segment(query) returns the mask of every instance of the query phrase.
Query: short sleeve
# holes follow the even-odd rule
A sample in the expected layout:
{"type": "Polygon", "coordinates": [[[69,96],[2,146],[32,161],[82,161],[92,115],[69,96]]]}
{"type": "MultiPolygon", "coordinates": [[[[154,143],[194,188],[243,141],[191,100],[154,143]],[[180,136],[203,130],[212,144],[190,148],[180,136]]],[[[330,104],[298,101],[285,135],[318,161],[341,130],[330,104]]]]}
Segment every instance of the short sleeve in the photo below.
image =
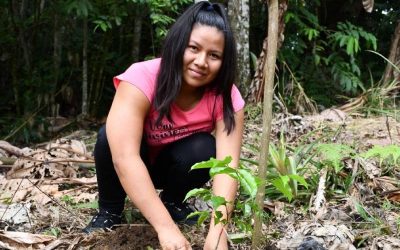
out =
{"type": "Polygon", "coordinates": [[[121,81],[125,81],[130,83],[135,86],[144,93],[147,98],[148,98],[150,102],[153,100],[155,90],[156,80],[160,63],[160,59],[156,59],[147,61],[133,64],[123,73],[114,77],[113,82],[116,89],[117,89],[121,81]]]}
{"type": "MultiPolygon", "coordinates": [[[[234,112],[236,112],[244,108],[245,104],[245,102],[241,95],[241,94],[236,85],[233,85],[231,90],[231,94],[232,104],[234,112]]],[[[223,117],[223,111],[222,98],[220,98],[217,100],[216,109],[216,120],[221,120],[223,117]]]]}

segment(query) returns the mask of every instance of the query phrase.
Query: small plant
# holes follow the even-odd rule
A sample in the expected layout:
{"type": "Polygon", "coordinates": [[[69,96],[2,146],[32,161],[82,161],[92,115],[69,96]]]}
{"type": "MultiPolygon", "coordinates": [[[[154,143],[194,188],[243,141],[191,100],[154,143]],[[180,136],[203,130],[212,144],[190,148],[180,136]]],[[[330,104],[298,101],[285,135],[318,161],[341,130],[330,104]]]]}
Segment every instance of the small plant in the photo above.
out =
{"type": "Polygon", "coordinates": [[[298,192],[298,183],[299,183],[308,189],[308,185],[303,177],[297,174],[298,169],[301,167],[300,162],[302,158],[301,155],[302,150],[297,151],[297,153],[290,157],[287,153],[286,145],[282,136],[278,147],[271,143],[269,149],[269,153],[270,157],[269,161],[272,168],[270,174],[272,177],[272,185],[278,190],[291,202],[293,198],[297,196],[298,192]]]}
{"type": "Polygon", "coordinates": [[[61,229],[58,227],[52,227],[50,228],[43,233],[46,235],[54,236],[58,238],[61,234],[61,229]]]}
{"type": "Polygon", "coordinates": [[[342,169],[344,165],[343,165],[342,161],[343,159],[355,154],[355,151],[350,146],[342,144],[332,143],[324,143],[316,145],[317,155],[321,156],[320,157],[321,163],[326,166],[333,166],[333,167],[335,174],[339,173],[342,169]]]}
{"type": "MultiPolygon", "coordinates": [[[[228,166],[232,159],[231,157],[227,157],[223,160],[219,160],[212,158],[210,160],[201,162],[194,165],[191,169],[197,169],[210,168],[210,176],[213,177],[219,174],[226,174],[235,179],[240,183],[240,193],[236,202],[236,204],[231,204],[235,206],[235,211],[244,216],[236,216],[234,213],[231,217],[232,222],[238,225],[238,227],[246,231],[251,231],[251,224],[250,220],[253,212],[258,212],[256,210],[255,198],[259,182],[255,176],[251,172],[248,168],[241,164],[237,169],[228,166]],[[249,221],[245,220],[246,217],[249,221]]],[[[228,205],[228,201],[223,197],[213,195],[211,190],[203,188],[192,189],[186,196],[185,201],[191,197],[196,197],[200,198],[212,206],[215,213],[214,223],[220,223],[227,224],[229,221],[222,219],[222,213],[217,210],[219,207],[228,205]]],[[[198,223],[200,226],[206,219],[210,217],[210,211],[197,211],[188,216],[190,217],[197,215],[199,216],[198,223]]]]}
{"type": "Polygon", "coordinates": [[[400,157],[400,146],[394,145],[389,145],[385,146],[375,145],[370,149],[366,152],[362,154],[362,157],[367,158],[377,158],[379,161],[381,167],[383,163],[383,162],[387,162],[388,164],[397,165],[400,157]]]}
{"type": "MultiPolygon", "coordinates": [[[[282,136],[278,146],[276,147],[272,142],[269,147],[269,157],[268,159],[266,195],[272,198],[280,198],[279,195],[283,195],[290,202],[296,197],[298,196],[298,183],[308,189],[308,184],[303,176],[306,170],[305,166],[309,163],[313,156],[310,152],[314,145],[315,144],[300,146],[294,150],[288,149],[282,136]],[[289,151],[294,151],[290,156],[289,151]]],[[[259,154],[259,149],[252,145],[247,144],[245,147],[255,154],[259,154]]],[[[245,158],[241,161],[247,162],[253,165],[257,166],[258,162],[245,158]]]]}
{"type": "Polygon", "coordinates": [[[79,203],[74,205],[73,207],[76,208],[85,208],[98,209],[98,203],[97,201],[93,201],[91,202],[79,203]]]}
{"type": "Polygon", "coordinates": [[[370,214],[359,202],[355,202],[355,206],[358,213],[362,218],[364,220],[367,222],[379,224],[381,224],[379,220],[370,214]]]}
{"type": "Polygon", "coordinates": [[[72,197],[68,195],[64,195],[61,197],[61,201],[64,201],[66,204],[71,205],[75,205],[76,203],[73,198],[74,197],[72,197]]]}

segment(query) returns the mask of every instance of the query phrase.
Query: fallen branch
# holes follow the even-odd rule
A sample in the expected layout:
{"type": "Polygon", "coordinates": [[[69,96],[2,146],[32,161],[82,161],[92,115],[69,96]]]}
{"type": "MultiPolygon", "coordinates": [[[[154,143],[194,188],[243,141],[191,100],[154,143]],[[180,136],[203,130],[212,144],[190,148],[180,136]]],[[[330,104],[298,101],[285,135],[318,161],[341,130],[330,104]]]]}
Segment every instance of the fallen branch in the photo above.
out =
{"type": "Polygon", "coordinates": [[[93,159],[87,160],[81,160],[68,158],[64,159],[59,159],[53,160],[43,159],[45,160],[38,159],[32,158],[34,157],[21,156],[20,158],[27,160],[34,161],[34,162],[49,163],[94,163],[94,161],[93,159]]]}
{"type": "Polygon", "coordinates": [[[18,156],[22,156],[22,150],[19,148],[10,144],[10,143],[6,141],[0,140],[0,149],[1,149],[12,155],[18,156]]]}
{"type": "Polygon", "coordinates": [[[67,148],[59,146],[53,146],[49,148],[48,151],[59,149],[64,150],[68,152],[73,153],[80,156],[90,159],[94,159],[93,157],[84,153],[74,150],[70,148],[67,148]]]}

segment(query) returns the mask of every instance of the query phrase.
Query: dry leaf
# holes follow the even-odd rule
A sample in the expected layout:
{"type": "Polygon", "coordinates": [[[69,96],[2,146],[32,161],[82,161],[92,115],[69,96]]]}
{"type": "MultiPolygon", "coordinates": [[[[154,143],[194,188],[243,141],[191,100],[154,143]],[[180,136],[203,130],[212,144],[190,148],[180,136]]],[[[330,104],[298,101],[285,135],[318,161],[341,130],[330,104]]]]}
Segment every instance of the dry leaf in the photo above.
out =
{"type": "Polygon", "coordinates": [[[38,234],[34,234],[22,232],[0,231],[0,239],[5,240],[10,244],[12,244],[12,242],[16,243],[29,245],[41,243],[44,243],[52,241],[56,239],[56,237],[52,236],[38,234]]]}
{"type": "Polygon", "coordinates": [[[323,168],[320,173],[320,177],[319,181],[318,188],[314,202],[312,207],[311,210],[315,212],[318,212],[325,202],[325,185],[327,173],[327,168],[323,168]]]}
{"type": "Polygon", "coordinates": [[[21,203],[16,204],[4,205],[0,204],[0,213],[2,220],[8,223],[13,225],[18,224],[26,223],[30,222],[29,213],[31,205],[30,203],[25,204],[21,203]]]}
{"type": "Polygon", "coordinates": [[[368,159],[358,158],[360,164],[364,169],[367,175],[370,179],[373,179],[380,176],[382,171],[381,168],[378,167],[376,162],[371,159],[368,159]]]}

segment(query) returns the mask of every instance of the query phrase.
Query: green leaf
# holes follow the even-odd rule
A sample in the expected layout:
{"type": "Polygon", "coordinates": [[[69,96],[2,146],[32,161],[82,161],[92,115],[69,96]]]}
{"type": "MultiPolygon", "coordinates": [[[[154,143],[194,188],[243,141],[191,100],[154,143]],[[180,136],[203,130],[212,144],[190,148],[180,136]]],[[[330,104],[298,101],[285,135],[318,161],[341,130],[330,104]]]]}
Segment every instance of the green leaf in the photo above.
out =
{"type": "Polygon", "coordinates": [[[244,214],[245,216],[249,216],[253,213],[250,212],[252,211],[251,206],[249,203],[245,203],[244,208],[244,214]]]}
{"type": "Polygon", "coordinates": [[[72,206],[75,208],[87,208],[98,209],[98,202],[96,201],[92,201],[94,202],[80,203],[72,206]]]}
{"type": "Polygon", "coordinates": [[[289,185],[288,184],[288,178],[285,182],[284,179],[286,178],[277,178],[272,181],[273,186],[285,196],[289,201],[289,202],[292,200],[293,196],[289,185]]]}
{"type": "Polygon", "coordinates": [[[223,215],[221,211],[215,211],[214,224],[216,225],[220,223],[225,224],[226,224],[226,219],[222,219],[221,221],[221,218],[223,218],[223,215]]]}
{"type": "Polygon", "coordinates": [[[341,47],[345,46],[344,45],[348,39],[348,37],[346,36],[341,36],[340,39],[339,46],[341,47]]]}
{"type": "Polygon", "coordinates": [[[202,197],[207,197],[207,195],[210,195],[211,197],[211,193],[209,189],[201,188],[195,188],[197,189],[193,189],[188,192],[185,197],[184,201],[190,198],[191,197],[197,197],[195,196],[202,197]]]}
{"type": "Polygon", "coordinates": [[[208,211],[196,211],[191,213],[187,216],[187,220],[189,218],[191,218],[195,216],[199,216],[198,221],[197,219],[197,224],[199,225],[203,224],[206,219],[210,216],[210,212],[208,211]]]}
{"type": "Polygon", "coordinates": [[[349,55],[353,55],[354,53],[354,45],[355,41],[354,37],[350,37],[347,42],[346,51],[347,54],[349,55]]]}
{"type": "Polygon", "coordinates": [[[356,53],[360,50],[359,41],[360,40],[356,39],[354,41],[354,52],[356,53]]]}
{"type": "Polygon", "coordinates": [[[393,163],[397,163],[397,162],[400,157],[400,146],[394,145],[389,145],[385,146],[375,145],[365,153],[361,154],[362,157],[367,158],[377,157],[380,161],[380,165],[385,160],[393,160],[393,163]]]}
{"type": "Polygon", "coordinates": [[[214,158],[210,158],[210,160],[197,163],[192,166],[191,169],[198,169],[209,168],[220,167],[224,167],[228,165],[232,160],[232,157],[228,156],[223,160],[218,160],[214,158]]]}
{"type": "Polygon", "coordinates": [[[257,186],[257,182],[258,183],[254,175],[247,170],[243,169],[238,169],[237,172],[238,172],[240,185],[242,187],[246,194],[250,195],[251,198],[254,198],[256,196],[258,184],[257,186]]]}
{"type": "Polygon", "coordinates": [[[357,211],[364,220],[370,222],[375,222],[376,220],[375,218],[368,213],[360,203],[356,202],[355,201],[355,206],[357,211]]]}
{"type": "Polygon", "coordinates": [[[238,179],[238,177],[236,173],[235,169],[234,169],[230,167],[214,167],[210,169],[210,176],[213,177],[218,174],[226,174],[230,176],[235,179],[238,179]]]}
{"type": "MultiPolygon", "coordinates": [[[[340,171],[342,167],[342,162],[341,162],[343,158],[348,157],[355,153],[353,149],[347,145],[330,143],[332,144],[320,144],[316,145],[317,152],[324,162],[326,164],[330,165],[334,167],[336,173],[340,171]]],[[[350,82],[347,84],[351,84],[351,81],[349,80],[350,82]]]]}
{"type": "Polygon", "coordinates": [[[296,181],[305,187],[308,188],[308,184],[307,183],[303,177],[298,175],[288,175],[289,178],[294,180],[296,181]]]}
{"type": "Polygon", "coordinates": [[[211,197],[211,200],[213,208],[216,209],[221,206],[227,204],[227,202],[224,197],[218,196],[215,196],[211,197]]]}
{"type": "Polygon", "coordinates": [[[100,28],[105,32],[107,31],[108,27],[106,23],[105,22],[101,22],[100,24],[100,28]]]}

